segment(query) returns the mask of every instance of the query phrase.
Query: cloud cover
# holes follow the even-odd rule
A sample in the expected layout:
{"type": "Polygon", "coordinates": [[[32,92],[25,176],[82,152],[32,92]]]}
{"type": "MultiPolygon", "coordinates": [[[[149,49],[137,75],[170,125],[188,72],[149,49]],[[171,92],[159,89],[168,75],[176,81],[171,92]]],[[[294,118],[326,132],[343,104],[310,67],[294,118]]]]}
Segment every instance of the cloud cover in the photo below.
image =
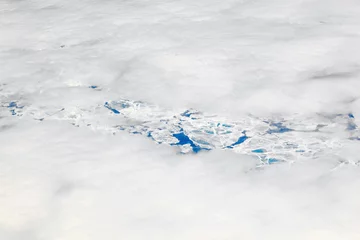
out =
{"type": "Polygon", "coordinates": [[[285,164],[274,165],[263,170],[254,170],[253,158],[229,152],[219,151],[197,155],[176,155],[174,149],[159,145],[137,136],[113,136],[89,131],[85,128],[74,128],[67,124],[57,124],[49,121],[35,126],[30,122],[19,124],[1,134],[2,156],[2,194],[0,208],[1,215],[0,222],[2,239],[88,239],[111,238],[142,239],[264,239],[356,239],[359,235],[359,197],[355,192],[360,186],[357,169],[348,164],[331,172],[335,164],[331,159],[321,159],[296,163],[290,166],[285,164]]]}
{"type": "MultiPolygon", "coordinates": [[[[359,124],[360,115],[359,84],[359,35],[360,5],[351,0],[289,1],[282,0],[234,1],[98,1],[82,0],[74,2],[36,0],[38,1],[1,1],[0,28],[1,32],[0,47],[1,132],[0,169],[0,238],[10,240],[137,239],[359,239],[360,196],[356,193],[360,183],[357,166],[337,158],[303,159],[293,164],[281,164],[254,171],[254,158],[225,151],[216,151],[194,155],[177,155],[175,149],[124,133],[113,136],[97,129],[77,128],[56,119],[62,118],[77,118],[78,109],[86,110],[111,99],[124,98],[146,101],[165,108],[178,110],[192,107],[210,113],[236,119],[250,113],[260,116],[288,116],[294,113],[311,115],[319,112],[353,114],[355,123],[359,124]],[[20,118],[14,118],[5,106],[16,99],[35,111],[43,111],[50,115],[64,107],[75,114],[50,116],[44,121],[35,121],[25,114],[20,118]],[[101,91],[91,94],[87,91],[90,85],[101,86],[101,91]]],[[[342,148],[338,155],[357,163],[359,143],[354,140],[342,148]]],[[[92,117],[93,121],[105,122],[104,130],[117,123],[104,112],[92,117]]]]}

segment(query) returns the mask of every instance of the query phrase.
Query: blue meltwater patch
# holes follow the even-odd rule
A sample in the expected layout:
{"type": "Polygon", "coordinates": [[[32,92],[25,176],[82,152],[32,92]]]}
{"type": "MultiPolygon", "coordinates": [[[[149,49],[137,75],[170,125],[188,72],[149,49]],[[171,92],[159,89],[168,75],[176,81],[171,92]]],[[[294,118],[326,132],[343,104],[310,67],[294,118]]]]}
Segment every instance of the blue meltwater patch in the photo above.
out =
{"type": "Polygon", "coordinates": [[[173,138],[174,136],[178,141],[178,143],[172,144],[170,145],[184,145],[189,144],[191,147],[193,151],[193,152],[198,153],[202,148],[194,143],[184,132],[181,132],[173,134],[173,138]]]}
{"type": "Polygon", "coordinates": [[[249,138],[246,134],[246,131],[241,132],[244,134],[243,136],[239,137],[237,141],[229,146],[226,147],[230,149],[234,148],[236,145],[239,145],[243,143],[249,138]]]}
{"type": "Polygon", "coordinates": [[[105,102],[104,107],[105,107],[110,110],[115,114],[120,114],[120,112],[114,108],[112,108],[108,102],[105,102]]]}
{"type": "Polygon", "coordinates": [[[264,153],[267,151],[264,149],[255,149],[251,151],[254,153],[264,153]]]}
{"type": "Polygon", "coordinates": [[[236,146],[237,145],[239,145],[245,142],[248,138],[245,134],[244,136],[242,136],[234,143],[227,147],[228,148],[232,148],[236,146]]]}
{"type": "Polygon", "coordinates": [[[289,128],[288,128],[285,126],[283,126],[283,123],[279,122],[277,123],[271,123],[270,126],[275,128],[273,128],[268,130],[267,133],[271,134],[276,133],[284,133],[289,132],[294,130],[289,128]]]}
{"type": "Polygon", "coordinates": [[[280,162],[281,161],[275,158],[269,158],[268,161],[269,164],[272,164],[280,162]]]}
{"type": "Polygon", "coordinates": [[[14,102],[9,102],[9,103],[7,107],[10,111],[13,116],[17,115],[17,111],[15,110],[20,109],[21,109],[25,106],[19,106],[16,102],[12,101],[14,102]]]}

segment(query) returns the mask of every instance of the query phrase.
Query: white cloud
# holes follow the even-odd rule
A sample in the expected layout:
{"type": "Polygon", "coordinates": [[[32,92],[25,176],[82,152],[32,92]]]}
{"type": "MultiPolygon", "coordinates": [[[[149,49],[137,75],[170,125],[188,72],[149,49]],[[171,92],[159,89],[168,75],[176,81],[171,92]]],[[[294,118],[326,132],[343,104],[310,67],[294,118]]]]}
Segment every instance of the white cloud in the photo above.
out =
{"type": "MultiPolygon", "coordinates": [[[[317,113],[354,115],[354,123],[360,125],[359,94],[359,4],[354,0],[287,1],[283,0],[265,1],[214,1],[84,1],[5,1],[1,3],[0,74],[0,239],[15,240],[169,239],[359,239],[359,195],[358,158],[359,141],[350,141],[343,132],[342,125],[334,120],[327,129],[329,138],[311,135],[330,143],[321,158],[302,158],[292,164],[277,164],[258,170],[256,158],[227,151],[217,150],[196,155],[178,155],[176,149],[165,145],[158,145],[148,139],[123,133],[111,135],[112,126],[119,124],[119,118],[113,118],[102,106],[104,102],[123,98],[143,100],[169,110],[192,108],[236,121],[249,112],[257,116],[291,118],[293,113],[301,113],[309,119],[317,119],[317,113]],[[19,116],[12,116],[7,105],[14,100],[24,109],[15,109],[19,116]],[[79,123],[78,118],[93,123],[91,127],[73,127],[69,122],[79,123]]],[[[303,133],[292,136],[302,143],[307,139],[303,133]]],[[[294,118],[294,126],[302,118],[294,118]]]]}

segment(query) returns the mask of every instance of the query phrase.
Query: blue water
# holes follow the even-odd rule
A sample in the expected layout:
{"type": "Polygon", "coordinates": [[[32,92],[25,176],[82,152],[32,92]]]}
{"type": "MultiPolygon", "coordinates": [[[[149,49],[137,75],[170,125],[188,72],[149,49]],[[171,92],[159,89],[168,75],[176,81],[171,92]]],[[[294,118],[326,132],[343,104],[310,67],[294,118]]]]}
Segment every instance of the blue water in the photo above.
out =
{"type": "Polygon", "coordinates": [[[226,148],[232,148],[237,145],[244,143],[248,138],[245,134],[244,136],[241,136],[236,142],[226,148]]]}
{"type": "Polygon", "coordinates": [[[105,102],[104,107],[105,107],[110,110],[114,113],[116,114],[120,114],[121,113],[117,110],[111,107],[108,102],[105,102]]]}
{"type": "Polygon", "coordinates": [[[279,162],[279,160],[274,158],[269,158],[268,161],[269,164],[273,164],[279,162]]]}
{"type": "Polygon", "coordinates": [[[267,151],[263,149],[262,149],[256,149],[251,151],[254,153],[263,153],[267,151]]]}
{"type": "Polygon", "coordinates": [[[185,112],[180,115],[182,116],[189,117],[193,114],[188,110],[185,111],[185,112]]]}
{"type": "Polygon", "coordinates": [[[17,114],[15,110],[16,109],[21,109],[25,106],[18,106],[16,102],[10,102],[7,107],[8,108],[10,109],[11,115],[15,116],[17,114]]]}
{"type": "Polygon", "coordinates": [[[192,148],[193,152],[198,153],[202,148],[194,143],[184,132],[181,132],[173,134],[173,138],[174,137],[179,140],[179,142],[175,144],[170,144],[173,145],[184,145],[189,144],[192,148]]]}
{"type": "Polygon", "coordinates": [[[272,123],[269,125],[277,128],[273,129],[270,129],[266,132],[270,134],[277,133],[283,133],[293,131],[293,129],[288,128],[282,125],[284,124],[280,122],[276,123],[272,123]]]}
{"type": "Polygon", "coordinates": [[[10,102],[8,106],[8,108],[17,108],[17,103],[15,102],[10,102]]]}

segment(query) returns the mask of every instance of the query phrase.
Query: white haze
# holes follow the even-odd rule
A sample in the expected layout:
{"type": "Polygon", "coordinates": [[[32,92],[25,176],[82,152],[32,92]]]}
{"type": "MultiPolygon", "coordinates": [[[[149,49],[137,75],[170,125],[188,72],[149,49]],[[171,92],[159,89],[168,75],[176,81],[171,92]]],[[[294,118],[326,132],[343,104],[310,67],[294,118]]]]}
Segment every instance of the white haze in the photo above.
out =
{"type": "MultiPolygon", "coordinates": [[[[175,109],[192,108],[230,118],[237,119],[248,113],[265,116],[298,113],[311,115],[319,112],[336,113],[353,113],[357,124],[360,118],[360,4],[354,0],[251,0],[147,1],[84,0],[72,1],[38,0],[26,1],[0,0],[0,95],[1,105],[17,100],[35,109],[84,108],[118,98],[148,101],[162,107],[175,109]],[[90,85],[100,86],[102,91],[91,93],[87,90],[90,85]]],[[[278,164],[255,170],[253,157],[220,150],[191,155],[178,155],[176,148],[156,144],[148,139],[123,133],[114,135],[84,127],[77,128],[56,118],[38,122],[25,115],[21,118],[11,116],[5,106],[0,110],[0,240],[52,240],[147,239],[228,240],[232,239],[353,240],[360,239],[360,178],[358,166],[349,164],[338,165],[342,158],[359,162],[360,140],[345,145],[338,157],[300,160],[293,164],[278,164]]],[[[104,115],[95,117],[106,119],[108,115],[104,115]]]]}

